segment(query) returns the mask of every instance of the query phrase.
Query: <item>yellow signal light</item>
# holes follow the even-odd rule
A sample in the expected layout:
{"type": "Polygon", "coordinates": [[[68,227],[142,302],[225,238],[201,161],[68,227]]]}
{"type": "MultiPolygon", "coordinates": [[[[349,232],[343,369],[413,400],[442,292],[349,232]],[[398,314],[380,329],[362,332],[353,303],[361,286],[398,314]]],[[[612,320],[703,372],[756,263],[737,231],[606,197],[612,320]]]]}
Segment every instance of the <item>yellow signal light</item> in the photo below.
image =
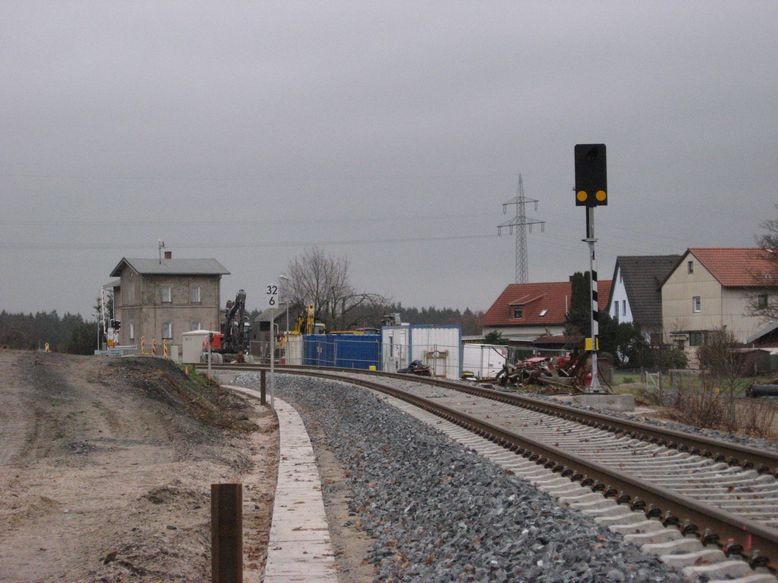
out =
{"type": "Polygon", "coordinates": [[[595,195],[597,201],[602,202],[604,202],[607,198],[607,193],[603,190],[598,190],[595,195]]]}
{"type": "Polygon", "coordinates": [[[577,192],[576,197],[579,202],[584,202],[586,201],[588,197],[588,193],[582,190],[577,192]]]}

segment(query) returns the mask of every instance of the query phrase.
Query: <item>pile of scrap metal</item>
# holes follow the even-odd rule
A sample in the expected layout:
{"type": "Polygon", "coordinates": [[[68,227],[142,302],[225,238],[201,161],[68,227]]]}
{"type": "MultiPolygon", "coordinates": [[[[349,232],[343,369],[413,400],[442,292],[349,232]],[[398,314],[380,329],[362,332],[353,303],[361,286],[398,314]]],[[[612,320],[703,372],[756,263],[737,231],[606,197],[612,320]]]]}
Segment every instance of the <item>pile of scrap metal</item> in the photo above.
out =
{"type": "Polygon", "coordinates": [[[542,376],[548,377],[552,376],[552,365],[550,357],[531,357],[513,364],[506,362],[501,371],[496,375],[495,379],[500,386],[526,386],[532,384],[536,384],[542,376]]]}
{"type": "MultiPolygon", "coordinates": [[[[548,357],[537,356],[525,359],[514,364],[506,363],[503,368],[496,376],[497,383],[502,386],[524,387],[541,384],[557,389],[562,389],[580,392],[591,383],[591,370],[587,352],[581,352],[570,356],[548,357]]],[[[602,383],[607,386],[603,378],[599,375],[602,383]]]]}

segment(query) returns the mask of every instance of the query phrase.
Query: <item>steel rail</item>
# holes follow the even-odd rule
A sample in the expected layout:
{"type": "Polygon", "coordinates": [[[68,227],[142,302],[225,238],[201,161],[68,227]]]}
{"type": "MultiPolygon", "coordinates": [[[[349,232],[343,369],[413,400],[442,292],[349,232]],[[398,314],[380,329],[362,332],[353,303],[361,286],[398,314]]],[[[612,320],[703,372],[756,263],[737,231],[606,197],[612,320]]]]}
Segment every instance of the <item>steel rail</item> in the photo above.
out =
{"type": "MultiPolygon", "coordinates": [[[[756,448],[683,432],[568,406],[560,403],[546,402],[530,397],[465,384],[459,382],[405,374],[328,367],[326,371],[392,378],[423,383],[442,387],[524,408],[577,422],[600,429],[623,434],[659,445],[748,469],[752,468],[761,473],[768,473],[778,477],[778,453],[762,450],[756,448]]],[[[214,369],[265,370],[268,365],[212,365],[214,369]]],[[[290,372],[294,370],[322,371],[321,367],[280,365],[277,372],[290,372]]]]}
{"type": "Polygon", "coordinates": [[[677,525],[683,534],[699,536],[708,544],[715,543],[729,550],[738,550],[751,559],[751,564],[771,566],[778,561],[778,531],[655,485],[644,482],[627,474],[567,452],[559,448],[509,431],[486,421],[405,391],[369,380],[350,378],[317,370],[284,369],[285,373],[346,382],[373,389],[403,400],[465,428],[557,473],[616,500],[620,504],[627,504],[633,510],[642,511],[650,518],[660,518],[665,526],[677,525]]]}

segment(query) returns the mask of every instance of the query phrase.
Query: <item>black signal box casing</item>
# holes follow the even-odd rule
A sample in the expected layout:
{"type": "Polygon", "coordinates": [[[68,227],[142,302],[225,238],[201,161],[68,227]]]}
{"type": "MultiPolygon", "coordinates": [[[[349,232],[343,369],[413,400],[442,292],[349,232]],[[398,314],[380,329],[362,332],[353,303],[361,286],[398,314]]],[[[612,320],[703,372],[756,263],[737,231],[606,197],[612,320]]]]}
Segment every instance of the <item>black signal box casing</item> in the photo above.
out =
{"type": "Polygon", "coordinates": [[[606,144],[577,144],[574,149],[575,167],[575,189],[577,206],[606,206],[608,201],[606,151],[606,144]]]}

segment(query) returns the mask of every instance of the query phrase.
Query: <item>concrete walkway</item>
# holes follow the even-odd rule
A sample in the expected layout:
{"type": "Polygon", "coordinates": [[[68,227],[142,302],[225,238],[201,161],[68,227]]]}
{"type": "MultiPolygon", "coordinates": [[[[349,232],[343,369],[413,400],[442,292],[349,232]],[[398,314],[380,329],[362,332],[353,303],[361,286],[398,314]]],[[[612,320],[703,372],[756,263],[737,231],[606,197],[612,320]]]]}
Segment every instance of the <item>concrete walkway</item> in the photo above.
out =
{"type": "MultiPolygon", "coordinates": [[[[321,490],[321,483],[312,446],[302,420],[296,410],[286,402],[275,397],[275,409],[278,417],[280,438],[278,476],[264,579],[264,583],[299,582],[337,582],[336,566],[330,540],[328,527],[321,490]]],[[[259,391],[229,385],[224,387],[257,396],[259,391]]]]}

